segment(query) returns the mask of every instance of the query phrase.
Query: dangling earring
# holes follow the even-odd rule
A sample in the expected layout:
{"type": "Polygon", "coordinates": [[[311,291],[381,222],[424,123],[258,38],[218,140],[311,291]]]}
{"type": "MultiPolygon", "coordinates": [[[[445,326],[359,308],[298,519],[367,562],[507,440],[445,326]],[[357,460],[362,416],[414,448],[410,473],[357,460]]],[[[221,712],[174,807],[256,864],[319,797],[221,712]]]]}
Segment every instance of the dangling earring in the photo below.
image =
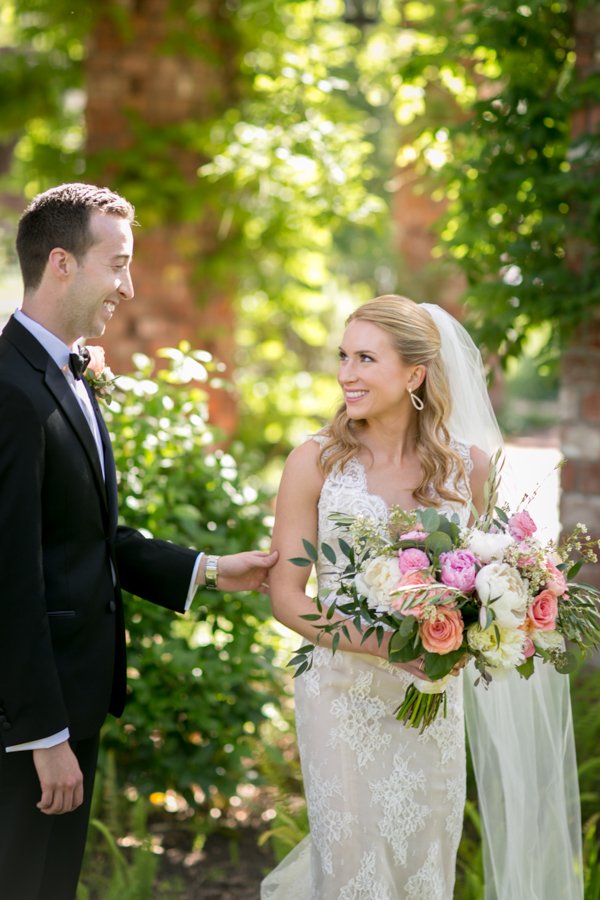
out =
{"type": "Polygon", "coordinates": [[[408,389],[411,402],[413,406],[416,411],[422,411],[425,405],[422,399],[418,395],[414,394],[412,390],[408,389]]]}

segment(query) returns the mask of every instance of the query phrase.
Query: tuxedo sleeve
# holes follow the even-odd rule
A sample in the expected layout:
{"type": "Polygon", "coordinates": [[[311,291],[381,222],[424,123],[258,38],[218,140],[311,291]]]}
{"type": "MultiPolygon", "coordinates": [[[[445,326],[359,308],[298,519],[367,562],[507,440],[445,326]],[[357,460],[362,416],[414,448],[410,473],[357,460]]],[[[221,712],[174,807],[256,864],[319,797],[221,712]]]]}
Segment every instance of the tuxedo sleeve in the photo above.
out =
{"type": "Polygon", "coordinates": [[[120,587],[144,599],[174,611],[185,612],[191,583],[199,551],[185,548],[167,541],[144,537],[140,532],[125,526],[118,526],[115,549],[120,587]]]}
{"type": "Polygon", "coordinates": [[[2,712],[1,742],[6,746],[28,742],[63,730],[69,723],[53,652],[45,599],[42,546],[42,485],[44,474],[44,430],[25,392],[9,385],[0,385],[0,708],[2,712]]]}

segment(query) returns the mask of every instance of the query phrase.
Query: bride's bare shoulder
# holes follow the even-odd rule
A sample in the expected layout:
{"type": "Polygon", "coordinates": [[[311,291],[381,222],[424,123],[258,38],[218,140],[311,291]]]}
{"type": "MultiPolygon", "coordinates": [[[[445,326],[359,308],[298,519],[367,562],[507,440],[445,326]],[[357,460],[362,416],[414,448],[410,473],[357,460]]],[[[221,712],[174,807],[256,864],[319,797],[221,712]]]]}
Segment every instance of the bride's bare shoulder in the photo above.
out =
{"type": "Polygon", "coordinates": [[[320,442],[314,438],[311,438],[292,450],[287,459],[285,466],[285,474],[287,478],[301,479],[306,486],[320,488],[323,482],[323,477],[319,463],[322,449],[320,442]]]}

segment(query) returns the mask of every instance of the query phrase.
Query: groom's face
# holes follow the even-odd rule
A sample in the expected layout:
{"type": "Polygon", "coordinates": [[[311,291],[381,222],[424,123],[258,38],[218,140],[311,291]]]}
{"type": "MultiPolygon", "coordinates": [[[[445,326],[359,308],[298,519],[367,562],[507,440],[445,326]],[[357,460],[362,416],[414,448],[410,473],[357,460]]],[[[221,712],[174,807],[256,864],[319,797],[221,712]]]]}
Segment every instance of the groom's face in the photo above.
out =
{"type": "Polygon", "coordinates": [[[65,299],[69,306],[64,312],[70,316],[71,333],[86,338],[101,336],[121,301],[133,298],[134,292],[130,271],[133,249],[133,237],[130,224],[126,219],[94,210],[91,215],[89,226],[94,239],[93,244],[76,266],[69,296],[65,299]]]}

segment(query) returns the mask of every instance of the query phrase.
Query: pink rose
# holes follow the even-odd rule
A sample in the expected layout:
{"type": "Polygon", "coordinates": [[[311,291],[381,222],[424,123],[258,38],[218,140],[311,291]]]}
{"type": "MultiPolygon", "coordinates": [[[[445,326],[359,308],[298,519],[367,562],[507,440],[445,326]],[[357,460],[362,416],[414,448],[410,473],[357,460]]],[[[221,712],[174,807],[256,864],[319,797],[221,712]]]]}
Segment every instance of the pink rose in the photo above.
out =
{"type": "Polygon", "coordinates": [[[469,592],[474,590],[477,571],[477,561],[474,555],[468,550],[456,550],[440,554],[441,574],[441,578],[442,582],[450,587],[454,587],[463,592],[469,592]]]}
{"type": "Polygon", "coordinates": [[[417,548],[409,548],[404,550],[400,550],[398,554],[398,559],[400,571],[404,574],[411,570],[420,570],[430,567],[430,561],[427,555],[424,551],[417,548]]]}
{"type": "Polygon", "coordinates": [[[106,366],[104,349],[100,346],[87,346],[87,349],[90,355],[90,359],[87,367],[91,370],[95,377],[99,377],[102,373],[106,366]]]}
{"type": "Polygon", "coordinates": [[[538,594],[534,599],[527,613],[529,619],[535,629],[545,631],[555,630],[556,621],[558,610],[558,603],[556,595],[551,590],[545,589],[538,594]]]}
{"type": "Polygon", "coordinates": [[[536,651],[535,646],[530,636],[528,634],[524,641],[522,651],[525,658],[526,659],[534,655],[536,651]]]}
{"type": "Polygon", "coordinates": [[[422,617],[424,608],[427,603],[429,596],[434,595],[438,587],[435,577],[419,568],[418,570],[410,570],[402,574],[398,582],[398,587],[409,587],[415,589],[403,591],[391,600],[392,609],[405,615],[412,615],[418,619],[422,617]],[[435,592],[427,587],[435,584],[435,592]]]}
{"type": "Polygon", "coordinates": [[[550,576],[546,582],[546,589],[550,591],[557,596],[564,594],[567,589],[567,582],[564,575],[551,560],[546,560],[546,567],[550,576]]]}
{"type": "Polygon", "coordinates": [[[536,525],[527,511],[524,510],[514,514],[508,519],[508,529],[511,536],[517,541],[522,541],[534,534],[537,529],[536,525]]]}
{"type": "Polygon", "coordinates": [[[421,622],[419,627],[421,640],[426,651],[443,655],[459,649],[463,641],[463,630],[464,624],[460,611],[438,606],[435,617],[429,618],[421,622]]]}

